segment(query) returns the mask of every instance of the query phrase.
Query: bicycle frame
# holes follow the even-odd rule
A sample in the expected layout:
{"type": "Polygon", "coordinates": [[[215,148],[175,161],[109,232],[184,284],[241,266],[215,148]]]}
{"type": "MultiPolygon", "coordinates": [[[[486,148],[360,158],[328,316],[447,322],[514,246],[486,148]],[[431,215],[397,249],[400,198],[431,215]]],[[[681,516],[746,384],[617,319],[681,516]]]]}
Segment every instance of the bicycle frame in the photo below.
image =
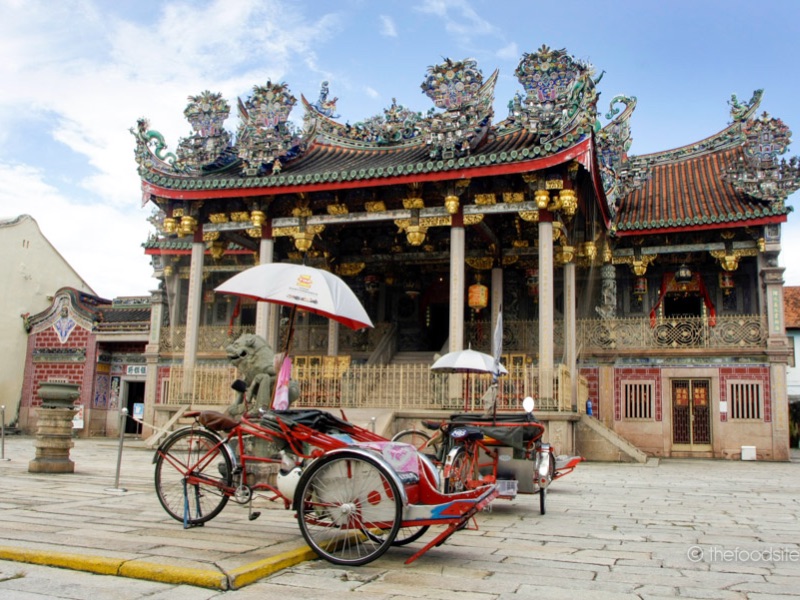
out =
{"type": "Polygon", "coordinates": [[[445,493],[439,490],[437,468],[412,446],[388,440],[372,432],[318,410],[265,412],[257,422],[246,415],[238,422],[216,412],[188,413],[196,422],[171,434],[155,451],[156,484],[159,500],[167,512],[186,527],[201,525],[218,515],[230,499],[241,504],[249,503],[249,519],[256,519],[260,513],[251,511],[254,494],[263,493],[270,500],[283,501],[285,508],[294,507],[304,538],[320,556],[336,564],[360,565],[375,559],[391,545],[403,545],[417,539],[432,525],[444,525],[445,529],[405,562],[411,562],[467,525],[469,520],[497,496],[497,486],[486,484],[458,493],[445,493]],[[291,492],[281,489],[280,475],[276,484],[265,481],[250,482],[249,464],[285,464],[286,455],[294,458],[289,468],[299,473],[291,492]],[[247,451],[246,440],[251,437],[273,444],[284,454],[259,455],[247,451]]]}

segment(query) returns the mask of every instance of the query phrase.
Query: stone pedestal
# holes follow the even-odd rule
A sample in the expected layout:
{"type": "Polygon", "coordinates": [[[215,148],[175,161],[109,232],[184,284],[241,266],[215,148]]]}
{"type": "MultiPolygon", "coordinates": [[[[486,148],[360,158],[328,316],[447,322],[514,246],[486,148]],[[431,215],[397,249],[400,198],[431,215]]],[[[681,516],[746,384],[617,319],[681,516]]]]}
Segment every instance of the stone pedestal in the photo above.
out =
{"type": "Polygon", "coordinates": [[[39,473],[74,473],[74,463],[70,458],[70,450],[73,446],[72,435],[72,421],[74,414],[74,402],[79,396],[79,385],[60,382],[47,382],[40,384],[39,396],[42,400],[42,405],[37,411],[36,457],[29,464],[28,472],[39,473]]]}
{"type": "Polygon", "coordinates": [[[69,408],[38,408],[37,412],[38,422],[35,446],[36,450],[36,456],[29,464],[28,472],[41,473],[74,473],[74,463],[70,458],[70,450],[73,446],[72,435],[72,421],[75,409],[69,408]]]}

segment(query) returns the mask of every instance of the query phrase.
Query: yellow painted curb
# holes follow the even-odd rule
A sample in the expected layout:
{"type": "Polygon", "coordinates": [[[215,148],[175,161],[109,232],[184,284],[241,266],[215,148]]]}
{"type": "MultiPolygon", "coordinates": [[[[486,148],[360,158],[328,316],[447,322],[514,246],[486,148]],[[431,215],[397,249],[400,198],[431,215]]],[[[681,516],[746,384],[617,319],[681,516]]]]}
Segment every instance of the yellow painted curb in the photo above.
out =
{"type": "Polygon", "coordinates": [[[63,568],[105,575],[120,576],[166,583],[181,584],[224,590],[228,590],[228,576],[217,570],[207,570],[178,567],[125,559],[115,559],[91,555],[76,554],[8,547],[0,547],[0,559],[5,560],[63,568]]]}
{"type": "Polygon", "coordinates": [[[317,554],[308,546],[299,549],[282,553],[272,557],[231,570],[228,577],[230,589],[238,589],[283,569],[299,564],[306,561],[318,558],[317,554]]]}
{"type": "Polygon", "coordinates": [[[194,586],[224,590],[228,589],[228,577],[219,570],[209,570],[172,566],[140,561],[126,561],[120,568],[118,574],[127,577],[155,581],[165,583],[193,585],[194,586]]]}
{"type": "Polygon", "coordinates": [[[0,550],[0,559],[5,560],[71,569],[107,575],[117,575],[120,567],[126,560],[122,559],[115,559],[104,557],[27,549],[2,546],[0,550]]]}

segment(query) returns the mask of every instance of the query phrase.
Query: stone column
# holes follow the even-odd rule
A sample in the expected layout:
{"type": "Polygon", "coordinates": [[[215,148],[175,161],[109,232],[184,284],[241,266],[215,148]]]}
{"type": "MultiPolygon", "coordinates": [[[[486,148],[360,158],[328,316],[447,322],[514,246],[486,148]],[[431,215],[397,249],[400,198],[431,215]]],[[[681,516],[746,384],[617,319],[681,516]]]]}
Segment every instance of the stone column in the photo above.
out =
{"type": "Polygon", "coordinates": [[[465,293],[465,233],[462,212],[452,215],[450,254],[450,311],[449,348],[450,352],[464,349],[464,315],[465,293]]]}
{"type": "Polygon", "coordinates": [[[539,238],[539,401],[547,406],[552,405],[553,395],[553,374],[554,362],[553,353],[554,293],[553,260],[553,234],[552,213],[540,209],[539,216],[538,232],[539,238]]]}
{"type": "MultiPolygon", "coordinates": [[[[256,313],[255,334],[263,338],[276,352],[278,348],[278,307],[273,304],[265,302],[258,302],[256,308],[256,313]]],[[[262,235],[259,247],[259,264],[268,264],[273,262],[274,258],[274,241],[272,234],[271,221],[267,220],[262,226],[262,235]]]]}
{"type": "Polygon", "coordinates": [[[327,354],[330,356],[334,356],[338,355],[339,347],[339,334],[340,324],[332,319],[329,319],[328,326],[327,354]]]}
{"type": "Polygon", "coordinates": [[[575,261],[564,264],[564,337],[566,365],[570,375],[570,405],[576,411],[578,399],[578,384],[579,374],[577,370],[576,309],[576,286],[575,282],[576,270],[575,261]]]}
{"type": "Polygon", "coordinates": [[[191,251],[191,258],[188,295],[186,333],[183,367],[184,371],[183,387],[182,392],[186,394],[190,393],[193,387],[193,378],[197,355],[202,297],[203,269],[205,246],[203,239],[202,225],[198,225],[194,235],[191,251]]]}
{"type": "MultiPolygon", "coordinates": [[[[496,267],[491,270],[491,329],[493,337],[496,329],[498,318],[503,308],[503,272],[502,268],[496,267]]],[[[502,338],[501,340],[501,351],[502,349],[502,338]]],[[[495,349],[492,346],[492,351],[495,349]]]]}

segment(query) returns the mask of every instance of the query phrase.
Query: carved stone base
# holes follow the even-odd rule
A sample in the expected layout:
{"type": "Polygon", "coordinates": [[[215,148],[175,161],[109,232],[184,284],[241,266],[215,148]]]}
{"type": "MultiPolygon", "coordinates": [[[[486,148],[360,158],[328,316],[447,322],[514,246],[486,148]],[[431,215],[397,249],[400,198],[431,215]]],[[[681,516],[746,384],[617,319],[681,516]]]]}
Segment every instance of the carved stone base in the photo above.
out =
{"type": "Polygon", "coordinates": [[[74,463],[70,458],[70,450],[73,446],[72,435],[72,421],[74,413],[74,408],[38,408],[37,413],[36,457],[29,464],[28,471],[34,473],[74,473],[74,463]]]}

